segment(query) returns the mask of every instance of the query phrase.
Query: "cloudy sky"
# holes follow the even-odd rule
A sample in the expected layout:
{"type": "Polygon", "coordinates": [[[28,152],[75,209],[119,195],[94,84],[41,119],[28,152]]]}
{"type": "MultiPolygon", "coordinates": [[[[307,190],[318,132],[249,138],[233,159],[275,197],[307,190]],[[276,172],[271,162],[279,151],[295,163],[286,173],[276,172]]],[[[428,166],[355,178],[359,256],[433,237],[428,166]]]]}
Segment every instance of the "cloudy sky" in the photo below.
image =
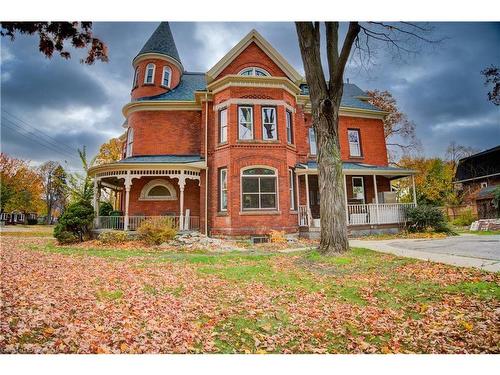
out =
{"type": "MultiPolygon", "coordinates": [[[[129,99],[133,73],[131,61],[156,27],[157,23],[102,23],[94,23],[94,33],[108,44],[110,61],[89,66],[78,63],[83,52],[72,51],[72,60],[64,60],[57,56],[47,59],[39,53],[36,38],[19,36],[13,42],[5,38],[1,38],[1,107],[2,111],[1,144],[3,152],[38,163],[48,160],[66,160],[70,168],[79,168],[75,149],[86,144],[89,154],[94,155],[100,144],[122,132],[123,117],[120,110],[129,99]]],[[[369,63],[360,64],[354,59],[350,61],[345,77],[365,90],[372,89],[389,90],[397,100],[400,108],[417,126],[417,133],[428,156],[442,156],[447,145],[452,141],[481,150],[497,145],[500,141],[500,108],[487,101],[488,88],[484,86],[480,71],[491,64],[500,65],[500,23],[434,23],[433,39],[444,39],[439,45],[418,47],[419,54],[398,56],[382,47],[369,63]]],[[[303,71],[295,30],[293,23],[170,23],[184,67],[190,71],[207,71],[236,43],[254,27],[299,71],[303,71]]]]}

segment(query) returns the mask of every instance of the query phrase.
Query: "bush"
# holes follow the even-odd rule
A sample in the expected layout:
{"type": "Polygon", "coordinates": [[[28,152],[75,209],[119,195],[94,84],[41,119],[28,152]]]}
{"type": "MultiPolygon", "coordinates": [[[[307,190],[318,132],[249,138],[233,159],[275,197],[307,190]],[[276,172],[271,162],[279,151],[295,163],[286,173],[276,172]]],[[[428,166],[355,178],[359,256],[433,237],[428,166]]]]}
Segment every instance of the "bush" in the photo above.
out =
{"type": "Polygon", "coordinates": [[[109,216],[124,216],[122,211],[114,210],[113,210],[109,212],[109,216]]]}
{"type": "Polygon", "coordinates": [[[406,211],[408,222],[408,228],[410,232],[422,232],[430,230],[433,230],[437,232],[450,232],[443,212],[437,207],[426,205],[421,205],[416,207],[410,208],[406,211]]]}
{"type": "Polygon", "coordinates": [[[54,229],[54,236],[60,243],[77,242],[77,241],[81,242],[90,237],[90,231],[94,216],[94,211],[90,203],[84,201],[80,201],[69,205],[58,221],[58,223],[54,229]]]}
{"type": "Polygon", "coordinates": [[[285,232],[283,231],[271,230],[268,235],[269,239],[271,243],[287,243],[287,239],[285,237],[285,232]]]}
{"type": "Polygon", "coordinates": [[[110,216],[110,213],[113,212],[113,206],[108,202],[100,202],[99,211],[99,216],[110,216]]]}
{"type": "Polygon", "coordinates": [[[471,209],[468,209],[463,212],[455,218],[452,222],[453,225],[458,226],[470,226],[472,222],[474,222],[476,219],[473,214],[471,209]]]}
{"type": "Polygon", "coordinates": [[[162,217],[160,218],[151,218],[144,221],[140,224],[137,230],[141,239],[147,243],[151,245],[160,245],[160,244],[173,239],[176,236],[177,232],[174,219],[167,217],[162,217]]]}
{"type": "Polygon", "coordinates": [[[101,232],[98,237],[98,240],[104,243],[109,244],[118,243],[122,243],[130,240],[129,234],[124,231],[104,231],[106,232],[101,232]]]}

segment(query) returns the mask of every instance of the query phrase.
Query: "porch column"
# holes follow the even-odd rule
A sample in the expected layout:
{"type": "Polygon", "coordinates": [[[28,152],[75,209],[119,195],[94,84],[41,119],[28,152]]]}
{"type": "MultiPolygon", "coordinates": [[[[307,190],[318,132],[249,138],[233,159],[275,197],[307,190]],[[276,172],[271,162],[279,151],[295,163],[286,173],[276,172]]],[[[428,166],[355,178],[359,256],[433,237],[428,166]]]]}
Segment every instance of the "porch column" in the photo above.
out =
{"type": "Polygon", "coordinates": [[[180,204],[179,227],[179,230],[184,230],[185,226],[184,225],[184,195],[185,181],[184,172],[182,172],[181,177],[180,176],[178,182],[180,193],[180,198],[179,196],[180,204]]]}
{"type": "Polygon", "coordinates": [[[94,178],[94,183],[93,194],[94,192],[93,201],[93,207],[95,215],[95,224],[96,228],[99,228],[100,226],[99,214],[100,196],[101,195],[100,188],[99,180],[95,177],[94,178]]]}
{"type": "Polygon", "coordinates": [[[299,211],[300,201],[299,181],[299,175],[297,174],[295,174],[296,182],[295,181],[296,187],[296,196],[297,194],[296,201],[296,207],[297,211],[299,211]]]}
{"type": "Polygon", "coordinates": [[[375,173],[373,176],[374,191],[375,195],[376,213],[376,224],[379,224],[379,208],[378,193],[376,177],[375,173]]]}
{"type": "Polygon", "coordinates": [[[124,230],[127,231],[129,227],[129,199],[130,191],[132,184],[132,180],[130,177],[130,173],[128,170],[124,185],[125,189],[125,207],[124,226],[124,230]]]}
{"type": "Polygon", "coordinates": [[[345,208],[347,225],[349,225],[349,217],[348,204],[347,187],[347,176],[348,175],[344,174],[344,190],[345,208]]]}
{"type": "Polygon", "coordinates": [[[312,225],[312,216],[310,208],[309,188],[308,178],[308,175],[306,172],[305,176],[306,190],[306,209],[308,221],[308,226],[311,227],[312,225]]]}
{"type": "Polygon", "coordinates": [[[416,193],[415,182],[414,175],[411,176],[412,182],[413,198],[413,202],[415,205],[416,207],[417,203],[416,193]]]}

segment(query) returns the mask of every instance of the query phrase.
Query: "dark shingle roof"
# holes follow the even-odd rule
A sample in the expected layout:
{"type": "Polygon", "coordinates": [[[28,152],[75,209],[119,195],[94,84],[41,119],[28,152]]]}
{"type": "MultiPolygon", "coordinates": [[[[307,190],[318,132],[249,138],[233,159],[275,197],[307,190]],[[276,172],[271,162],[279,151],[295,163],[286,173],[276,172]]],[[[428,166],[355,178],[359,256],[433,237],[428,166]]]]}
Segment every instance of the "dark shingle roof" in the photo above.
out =
{"type": "Polygon", "coordinates": [[[486,176],[500,173],[500,145],[493,148],[489,149],[459,160],[455,176],[456,181],[475,179],[486,176]]]}
{"type": "Polygon", "coordinates": [[[489,199],[494,197],[494,191],[500,186],[498,185],[491,185],[481,189],[476,195],[476,199],[478,200],[485,199],[489,199]]]}
{"type": "Polygon", "coordinates": [[[181,78],[179,85],[173,89],[165,93],[154,96],[144,97],[136,99],[139,101],[150,100],[170,100],[174,101],[179,100],[183,100],[187,101],[195,99],[195,91],[202,91],[206,89],[206,81],[204,73],[184,72],[181,78]]]}
{"type": "Polygon", "coordinates": [[[134,156],[123,159],[117,162],[120,163],[189,163],[201,161],[202,159],[200,155],[146,155],[144,156],[134,156]]]}
{"type": "Polygon", "coordinates": [[[138,56],[142,54],[149,53],[157,53],[166,55],[171,57],[178,61],[182,65],[174,39],[168,22],[161,22],[143,47],[138,54],[138,56]]]}

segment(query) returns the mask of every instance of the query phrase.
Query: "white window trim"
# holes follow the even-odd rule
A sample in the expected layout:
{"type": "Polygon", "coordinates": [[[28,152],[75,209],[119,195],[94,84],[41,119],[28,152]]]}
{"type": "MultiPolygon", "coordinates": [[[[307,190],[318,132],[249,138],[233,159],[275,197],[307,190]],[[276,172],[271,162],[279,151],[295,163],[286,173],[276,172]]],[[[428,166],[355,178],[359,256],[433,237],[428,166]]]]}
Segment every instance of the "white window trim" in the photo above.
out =
{"type": "Polygon", "coordinates": [[[139,67],[136,67],[134,74],[133,87],[134,88],[136,88],[138,85],[139,69],[139,67]]]}
{"type": "Polygon", "coordinates": [[[297,211],[296,200],[296,188],[296,183],[295,172],[293,168],[289,168],[289,185],[290,205],[290,211],[297,211]]]}
{"type": "Polygon", "coordinates": [[[147,64],[144,76],[144,84],[154,84],[155,76],[156,65],[154,63],[151,63],[147,64]],[[153,68],[152,78],[152,82],[148,82],[147,80],[149,68],[151,65],[153,68]]]}
{"type": "Polygon", "coordinates": [[[166,87],[170,88],[171,84],[172,73],[172,69],[168,66],[164,66],[163,68],[161,85],[164,87],[166,87]],[[168,70],[168,81],[167,85],[164,84],[165,78],[165,74],[168,70]]]}
{"type": "Polygon", "coordinates": [[[257,76],[256,73],[256,71],[259,71],[263,73],[267,76],[271,76],[271,74],[269,72],[262,68],[258,67],[247,67],[239,71],[238,75],[242,75],[242,73],[251,69],[252,71],[252,75],[249,76],[257,76]]]}
{"type": "Polygon", "coordinates": [[[221,168],[219,171],[219,208],[220,212],[227,212],[228,197],[227,176],[228,178],[227,173],[228,169],[226,168],[221,168]],[[226,196],[226,206],[227,207],[223,208],[223,192],[225,192],[226,196]],[[223,187],[223,182],[222,175],[223,177],[223,172],[225,172],[226,186],[225,190],[223,187]]]}
{"type": "Polygon", "coordinates": [[[127,136],[126,153],[125,157],[130,157],[132,156],[134,137],[134,133],[133,128],[129,128],[128,131],[127,136]]]}
{"type": "Polygon", "coordinates": [[[362,177],[357,176],[353,176],[351,182],[351,187],[353,199],[358,199],[358,198],[354,196],[354,190],[355,186],[354,185],[354,179],[361,180],[361,186],[363,190],[363,196],[362,201],[363,199],[363,204],[365,204],[365,193],[366,195],[364,184],[364,178],[362,177]]]}
{"type": "Polygon", "coordinates": [[[314,128],[312,127],[310,127],[308,131],[308,135],[309,149],[310,155],[317,155],[317,140],[314,128]],[[314,135],[314,141],[315,149],[313,153],[313,150],[311,140],[311,131],[314,135]]]}
{"type": "Polygon", "coordinates": [[[255,140],[254,124],[253,107],[251,106],[238,106],[238,140],[243,141],[255,140]],[[251,138],[247,139],[245,139],[241,138],[240,129],[240,110],[243,108],[248,108],[252,111],[250,111],[251,115],[251,138]]]}
{"type": "Polygon", "coordinates": [[[139,199],[141,201],[168,201],[177,200],[177,196],[176,191],[171,183],[164,179],[156,179],[149,182],[142,188],[139,199]],[[150,197],[149,194],[150,190],[157,186],[162,186],[168,189],[170,196],[166,197],[150,197]]]}
{"type": "MultiPolygon", "coordinates": [[[[218,135],[217,134],[219,144],[224,144],[228,142],[228,108],[223,108],[218,111],[218,118],[219,122],[218,135]],[[224,127],[226,130],[226,139],[222,141],[222,127],[223,129],[222,122],[222,113],[225,112],[226,120],[225,126],[224,127]]],[[[238,115],[239,117],[239,112],[238,115]]],[[[238,126],[239,128],[239,123],[238,126]]]]}
{"type": "Polygon", "coordinates": [[[263,106],[261,107],[262,131],[262,139],[268,141],[278,140],[278,135],[277,116],[277,112],[276,107],[268,106],[263,106]],[[272,109],[274,112],[274,124],[275,134],[273,138],[266,138],[265,133],[266,135],[265,129],[266,131],[264,124],[264,110],[267,109],[272,109]]]}
{"type": "MultiPolygon", "coordinates": [[[[276,168],[264,165],[254,165],[250,166],[240,169],[240,212],[264,211],[264,212],[269,211],[279,211],[279,180],[278,171],[276,168]],[[243,209],[243,202],[243,172],[250,169],[254,169],[255,168],[261,168],[268,169],[274,171],[274,175],[258,175],[244,176],[247,177],[275,177],[276,181],[275,185],[276,189],[275,196],[276,194],[276,207],[272,208],[249,208],[243,209]]],[[[259,207],[260,205],[260,198],[259,200],[259,207]]]]}
{"type": "Polygon", "coordinates": [[[293,113],[287,109],[285,111],[286,131],[287,143],[290,144],[294,144],[293,125],[293,113]]]}
{"type": "Polygon", "coordinates": [[[349,151],[349,155],[352,157],[362,157],[361,145],[360,136],[360,131],[357,129],[348,129],[348,137],[349,151]],[[357,143],[355,142],[351,142],[350,139],[350,133],[352,132],[357,134],[357,143]],[[354,154],[352,151],[351,145],[355,145],[357,146],[358,154],[354,154]]]}

